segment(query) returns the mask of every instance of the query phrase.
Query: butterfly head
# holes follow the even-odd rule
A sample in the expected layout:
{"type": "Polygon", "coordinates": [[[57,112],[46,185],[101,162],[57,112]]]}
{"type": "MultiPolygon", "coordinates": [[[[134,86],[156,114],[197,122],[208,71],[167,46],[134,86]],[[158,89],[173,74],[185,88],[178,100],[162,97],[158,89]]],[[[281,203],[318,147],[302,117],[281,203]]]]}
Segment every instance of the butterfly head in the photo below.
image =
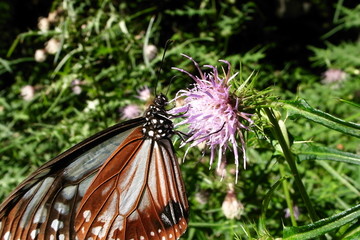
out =
{"type": "Polygon", "coordinates": [[[166,106],[168,101],[166,96],[164,94],[161,94],[157,95],[154,101],[153,105],[154,105],[161,109],[161,108],[164,109],[165,109],[165,105],[166,106]]]}
{"type": "Polygon", "coordinates": [[[146,122],[143,126],[142,130],[145,137],[154,139],[159,140],[165,138],[170,138],[174,134],[173,125],[172,121],[170,120],[166,111],[165,107],[168,101],[165,95],[161,94],[156,97],[154,101],[147,110],[144,115],[146,122]]]}

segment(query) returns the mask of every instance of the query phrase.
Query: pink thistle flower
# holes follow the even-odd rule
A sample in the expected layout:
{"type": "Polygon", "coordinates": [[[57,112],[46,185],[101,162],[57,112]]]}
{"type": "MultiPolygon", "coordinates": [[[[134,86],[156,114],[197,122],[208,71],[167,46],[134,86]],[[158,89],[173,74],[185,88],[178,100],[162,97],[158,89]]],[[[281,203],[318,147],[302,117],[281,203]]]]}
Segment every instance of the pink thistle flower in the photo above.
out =
{"type": "MultiPolygon", "coordinates": [[[[300,215],[300,211],[298,207],[299,206],[294,205],[296,206],[293,206],[293,210],[295,219],[298,220],[300,215]]],[[[285,218],[289,218],[290,216],[290,210],[291,209],[287,208],[284,210],[285,214],[285,218]]]]}
{"type": "Polygon", "coordinates": [[[191,57],[181,54],[192,61],[196,67],[200,76],[194,76],[185,70],[177,68],[173,68],[190,76],[195,82],[193,89],[179,91],[175,99],[184,98],[184,106],[174,108],[169,112],[172,114],[181,114],[180,116],[186,119],[174,126],[187,124],[189,129],[188,135],[192,136],[188,138],[185,143],[192,142],[190,148],[204,142],[211,150],[210,165],[211,167],[217,150],[218,154],[218,168],[220,168],[223,156],[226,150],[232,146],[236,167],[236,182],[238,178],[239,156],[238,150],[239,142],[243,157],[243,164],[246,169],[247,156],[246,156],[244,135],[242,130],[250,130],[250,126],[254,123],[251,119],[252,114],[239,111],[239,107],[240,99],[231,93],[229,83],[237,74],[230,76],[230,72],[231,68],[230,63],[224,60],[219,60],[228,66],[226,76],[223,78],[219,76],[217,68],[209,65],[204,65],[213,71],[209,73],[203,73],[200,69],[198,64],[191,57]]]}
{"type": "Polygon", "coordinates": [[[137,98],[139,99],[146,102],[147,101],[151,98],[151,90],[147,87],[146,86],[144,87],[139,90],[138,91],[139,96],[138,94],[137,98]]]}
{"type": "Polygon", "coordinates": [[[321,82],[324,84],[329,84],[342,82],[346,80],[347,76],[347,74],[343,71],[339,69],[327,69],[323,74],[323,78],[321,82]]]}
{"type": "Polygon", "coordinates": [[[130,104],[128,105],[122,109],[121,108],[122,115],[122,119],[132,119],[140,116],[141,112],[141,111],[137,105],[133,104],[130,104]]]}

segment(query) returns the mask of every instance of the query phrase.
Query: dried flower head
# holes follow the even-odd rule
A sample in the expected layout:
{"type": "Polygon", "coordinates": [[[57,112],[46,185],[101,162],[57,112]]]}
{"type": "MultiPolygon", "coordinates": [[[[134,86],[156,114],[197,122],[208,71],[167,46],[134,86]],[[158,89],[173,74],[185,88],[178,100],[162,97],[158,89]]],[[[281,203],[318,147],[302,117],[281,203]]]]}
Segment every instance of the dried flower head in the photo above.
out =
{"type": "Polygon", "coordinates": [[[61,45],[60,41],[54,38],[52,38],[47,42],[45,44],[45,49],[48,54],[56,54],[60,49],[61,45]]]}
{"type": "Polygon", "coordinates": [[[34,97],[35,93],[35,89],[34,87],[30,85],[27,85],[21,88],[21,92],[20,94],[25,101],[31,101],[34,97]]]}
{"type": "Polygon", "coordinates": [[[151,44],[144,47],[144,55],[149,61],[153,60],[156,56],[158,51],[157,47],[154,45],[151,44]]]}
{"type": "Polygon", "coordinates": [[[233,185],[230,185],[229,183],[229,189],[222,204],[222,210],[227,219],[232,219],[237,218],[235,219],[240,219],[241,214],[244,212],[244,207],[242,203],[237,199],[234,189],[233,185]]]}
{"type": "Polygon", "coordinates": [[[186,143],[191,142],[190,148],[204,142],[211,149],[210,164],[212,164],[217,150],[218,154],[218,169],[221,165],[222,159],[225,152],[231,146],[234,154],[236,169],[236,182],[238,177],[239,155],[238,150],[239,142],[243,157],[243,164],[245,169],[247,160],[245,149],[245,142],[243,134],[243,130],[250,130],[250,126],[253,122],[251,119],[252,114],[240,111],[241,107],[240,105],[241,99],[231,94],[229,82],[238,74],[230,75],[231,66],[228,61],[220,60],[228,66],[227,71],[224,77],[220,76],[216,67],[208,65],[204,65],[212,70],[210,73],[203,73],[200,69],[198,64],[189,56],[183,55],[192,61],[198,70],[200,76],[194,76],[188,72],[182,69],[174,68],[190,76],[195,82],[194,87],[187,90],[180,90],[175,99],[184,98],[184,106],[174,108],[169,112],[172,114],[181,114],[180,116],[186,119],[174,126],[184,125],[188,125],[190,137],[186,140],[186,143]]]}
{"type": "Polygon", "coordinates": [[[82,86],[84,83],[84,82],[78,79],[74,79],[71,83],[71,88],[74,94],[78,95],[81,94],[82,90],[81,84],[82,86]]]}
{"type": "Polygon", "coordinates": [[[48,31],[50,27],[50,23],[48,19],[49,18],[42,17],[40,18],[39,18],[38,22],[38,26],[39,30],[43,32],[47,32],[48,31]]]}
{"type": "Polygon", "coordinates": [[[59,8],[53,11],[48,14],[48,19],[50,23],[55,23],[59,21],[60,16],[63,12],[63,9],[59,8]]]}
{"type": "Polygon", "coordinates": [[[36,62],[44,62],[46,60],[47,56],[47,54],[45,50],[43,49],[38,49],[35,51],[34,58],[36,62]]]}

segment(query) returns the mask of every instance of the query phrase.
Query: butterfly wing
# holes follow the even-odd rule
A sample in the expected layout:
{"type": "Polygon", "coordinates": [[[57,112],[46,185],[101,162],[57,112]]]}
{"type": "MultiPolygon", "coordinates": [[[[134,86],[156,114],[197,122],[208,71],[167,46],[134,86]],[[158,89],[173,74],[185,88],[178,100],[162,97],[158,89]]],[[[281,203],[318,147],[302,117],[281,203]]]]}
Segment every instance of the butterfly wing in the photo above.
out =
{"type": "Polygon", "coordinates": [[[37,170],[18,187],[0,207],[0,239],[7,240],[19,239],[24,240],[76,240],[91,239],[95,240],[126,239],[140,240],[150,239],[161,240],[178,238],[185,232],[187,225],[188,205],[179,168],[170,139],[174,132],[172,122],[168,117],[165,108],[167,100],[165,96],[159,95],[145,113],[144,117],[116,125],[90,138],[70,149],[37,170]]]}
{"type": "Polygon", "coordinates": [[[75,239],[74,226],[74,218],[76,213],[76,209],[90,183],[101,166],[111,154],[132,131],[136,127],[144,123],[144,118],[139,118],[124,123],[118,124],[103,131],[76,145],[57,157],[45,164],[36,171],[14,190],[14,191],[4,202],[0,207],[0,239],[8,240],[13,239],[36,239],[40,240],[59,239],[75,239]]]}
{"type": "Polygon", "coordinates": [[[144,139],[141,127],[139,127],[120,145],[108,159],[96,176],[80,204],[75,223],[75,228],[78,239],[96,239],[100,240],[117,239],[178,239],[187,228],[188,204],[177,160],[174,155],[172,145],[169,139],[154,140],[150,138],[144,139]]]}

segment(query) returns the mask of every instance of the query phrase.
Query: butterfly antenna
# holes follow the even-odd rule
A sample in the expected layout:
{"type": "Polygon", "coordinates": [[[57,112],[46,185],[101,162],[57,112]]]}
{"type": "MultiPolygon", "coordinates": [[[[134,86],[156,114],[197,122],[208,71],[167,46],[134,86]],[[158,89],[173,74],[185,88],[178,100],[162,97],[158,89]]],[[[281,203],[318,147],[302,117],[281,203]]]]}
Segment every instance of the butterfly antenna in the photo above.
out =
{"type": "Polygon", "coordinates": [[[170,89],[171,83],[173,82],[173,78],[174,79],[178,76],[173,76],[170,80],[169,85],[165,94],[167,96],[170,89]]]}
{"type": "Polygon", "coordinates": [[[155,88],[155,96],[157,96],[157,91],[156,91],[159,80],[159,78],[161,71],[163,68],[164,61],[166,52],[169,46],[169,45],[174,41],[169,39],[169,40],[166,41],[163,54],[160,67],[157,72],[157,76],[155,88]]]}

